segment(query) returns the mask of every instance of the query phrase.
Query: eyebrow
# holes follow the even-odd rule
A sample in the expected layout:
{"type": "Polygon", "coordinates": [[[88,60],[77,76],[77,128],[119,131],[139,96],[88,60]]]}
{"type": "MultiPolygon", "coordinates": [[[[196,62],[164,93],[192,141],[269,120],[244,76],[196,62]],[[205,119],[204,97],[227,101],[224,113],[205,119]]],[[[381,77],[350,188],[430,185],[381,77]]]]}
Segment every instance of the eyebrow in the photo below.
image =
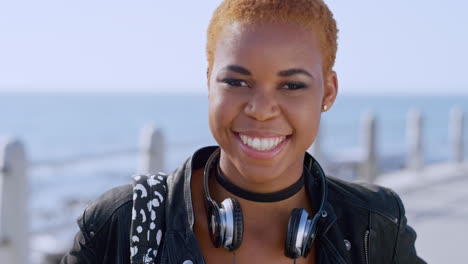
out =
{"type": "Polygon", "coordinates": [[[235,72],[246,75],[251,75],[251,72],[245,68],[241,66],[235,65],[229,65],[225,67],[221,70],[227,70],[235,72]]]}
{"type": "MultiPolygon", "coordinates": [[[[316,80],[315,76],[312,75],[312,74],[305,70],[300,68],[294,68],[286,70],[285,70],[278,72],[278,76],[285,77],[291,76],[297,74],[303,74],[308,76],[315,80],[316,80]]],[[[251,75],[251,72],[245,68],[241,66],[237,65],[229,65],[225,67],[224,66],[223,70],[227,70],[246,75],[251,75]]]]}
{"type": "Polygon", "coordinates": [[[291,75],[299,74],[303,74],[308,76],[315,80],[317,78],[307,71],[303,69],[297,68],[292,68],[294,69],[290,69],[278,72],[278,75],[284,77],[293,76],[291,75]]]}

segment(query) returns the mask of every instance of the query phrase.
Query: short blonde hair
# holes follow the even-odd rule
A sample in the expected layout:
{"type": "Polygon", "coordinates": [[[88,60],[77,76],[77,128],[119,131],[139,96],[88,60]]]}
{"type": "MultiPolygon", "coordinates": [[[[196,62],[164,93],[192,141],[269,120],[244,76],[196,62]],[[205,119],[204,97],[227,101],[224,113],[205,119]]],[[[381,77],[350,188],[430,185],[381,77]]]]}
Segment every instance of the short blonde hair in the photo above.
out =
{"type": "Polygon", "coordinates": [[[208,28],[206,49],[208,64],[208,73],[209,75],[213,64],[215,48],[220,33],[225,25],[229,25],[236,21],[246,24],[260,22],[296,22],[303,25],[318,35],[323,59],[323,64],[322,68],[325,74],[331,71],[335,62],[337,47],[337,35],[338,31],[335,20],[332,13],[326,4],[321,0],[224,0],[214,12],[208,28]]]}

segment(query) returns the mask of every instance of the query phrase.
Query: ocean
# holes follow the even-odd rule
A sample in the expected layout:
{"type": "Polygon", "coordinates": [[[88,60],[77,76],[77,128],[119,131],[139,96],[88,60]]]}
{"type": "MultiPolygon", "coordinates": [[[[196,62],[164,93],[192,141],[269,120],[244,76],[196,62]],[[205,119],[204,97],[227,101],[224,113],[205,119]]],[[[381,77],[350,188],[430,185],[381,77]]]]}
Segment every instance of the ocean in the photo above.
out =
{"type": "MultiPolygon", "coordinates": [[[[0,137],[11,136],[19,139],[25,144],[29,160],[33,163],[43,161],[60,160],[97,153],[103,153],[138,147],[140,130],[147,124],[153,124],[163,130],[166,140],[165,171],[169,172],[176,168],[199,147],[215,144],[208,127],[206,95],[86,95],[82,94],[64,95],[22,95],[0,94],[0,137]]],[[[347,95],[339,96],[332,109],[322,115],[321,147],[328,157],[352,155],[360,144],[360,118],[364,112],[373,112],[377,118],[377,138],[379,155],[383,157],[396,156],[403,160],[406,149],[406,118],[409,109],[420,109],[424,117],[424,145],[426,162],[433,163],[450,159],[450,151],[448,134],[449,112],[456,105],[468,113],[468,96],[377,96],[347,95]]],[[[73,221],[81,212],[87,203],[109,188],[130,182],[130,177],[136,170],[138,163],[136,155],[122,155],[120,156],[88,162],[80,162],[67,166],[33,167],[29,170],[30,189],[31,229],[34,234],[49,233],[68,240],[71,232],[77,230],[73,221]]],[[[465,124],[465,139],[468,135],[467,120],[465,124]]],[[[465,153],[468,153],[468,144],[465,144],[465,153]]]]}

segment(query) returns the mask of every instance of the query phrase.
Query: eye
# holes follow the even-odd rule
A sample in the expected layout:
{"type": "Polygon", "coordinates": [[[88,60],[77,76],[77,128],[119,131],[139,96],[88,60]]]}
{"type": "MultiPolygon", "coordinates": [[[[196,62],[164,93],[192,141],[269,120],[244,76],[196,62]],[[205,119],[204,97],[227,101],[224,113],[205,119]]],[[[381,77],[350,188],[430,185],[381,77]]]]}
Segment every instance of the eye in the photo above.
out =
{"type": "Polygon", "coordinates": [[[288,83],[284,83],[282,87],[285,89],[290,90],[298,90],[302,89],[307,88],[307,85],[303,83],[299,82],[286,82],[288,83]]]}
{"type": "Polygon", "coordinates": [[[235,87],[248,87],[248,85],[246,81],[239,79],[223,79],[222,82],[225,83],[230,86],[235,87]]]}

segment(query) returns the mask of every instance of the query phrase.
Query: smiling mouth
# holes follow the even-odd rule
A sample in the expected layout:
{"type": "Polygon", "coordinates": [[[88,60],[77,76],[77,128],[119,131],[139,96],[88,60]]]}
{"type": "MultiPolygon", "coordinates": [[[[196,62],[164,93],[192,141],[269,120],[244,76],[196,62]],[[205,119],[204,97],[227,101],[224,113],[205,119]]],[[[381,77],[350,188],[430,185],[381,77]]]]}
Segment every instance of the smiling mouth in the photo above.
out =
{"type": "Polygon", "coordinates": [[[287,139],[288,136],[268,137],[254,137],[246,135],[241,134],[239,133],[238,135],[240,138],[243,144],[246,145],[251,148],[258,151],[269,151],[274,149],[287,139]]]}

